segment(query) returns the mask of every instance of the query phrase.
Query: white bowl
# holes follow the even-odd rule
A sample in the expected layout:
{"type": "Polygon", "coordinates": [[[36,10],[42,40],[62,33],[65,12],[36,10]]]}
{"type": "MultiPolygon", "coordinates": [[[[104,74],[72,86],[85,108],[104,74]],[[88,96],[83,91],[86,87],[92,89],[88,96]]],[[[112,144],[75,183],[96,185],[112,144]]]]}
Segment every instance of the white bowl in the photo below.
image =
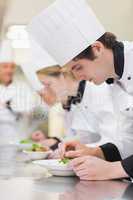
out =
{"type": "Polygon", "coordinates": [[[17,148],[21,151],[26,150],[32,148],[32,143],[22,144],[18,142],[17,144],[16,142],[17,148]]]}
{"type": "Polygon", "coordinates": [[[59,163],[59,159],[53,159],[49,160],[42,160],[34,161],[33,163],[46,168],[50,171],[52,175],[57,176],[74,176],[75,174],[73,170],[66,164],[59,163]]]}
{"type": "Polygon", "coordinates": [[[41,152],[37,152],[26,150],[24,150],[23,153],[24,153],[28,156],[30,160],[37,160],[44,159],[48,158],[48,157],[51,152],[52,151],[41,152]]]}

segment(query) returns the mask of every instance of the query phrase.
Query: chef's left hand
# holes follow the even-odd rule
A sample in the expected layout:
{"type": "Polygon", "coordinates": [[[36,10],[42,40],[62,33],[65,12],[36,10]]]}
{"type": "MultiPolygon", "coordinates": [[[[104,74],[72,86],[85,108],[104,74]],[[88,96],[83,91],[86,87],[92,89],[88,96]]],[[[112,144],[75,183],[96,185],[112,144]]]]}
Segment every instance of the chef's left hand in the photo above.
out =
{"type": "Polygon", "coordinates": [[[57,102],[57,98],[56,95],[52,89],[47,86],[46,86],[44,90],[40,91],[39,94],[42,98],[43,101],[50,106],[52,106],[57,102]]]}
{"type": "Polygon", "coordinates": [[[60,159],[60,155],[58,149],[56,149],[56,150],[51,152],[48,157],[48,159],[60,159]]]}
{"type": "Polygon", "coordinates": [[[32,140],[36,142],[40,142],[45,140],[46,138],[45,134],[41,131],[40,130],[36,130],[38,131],[33,132],[31,136],[32,140]]]}
{"type": "Polygon", "coordinates": [[[89,155],[99,157],[103,159],[104,159],[104,155],[100,147],[90,147],[80,143],[79,141],[67,141],[69,142],[61,143],[59,145],[59,153],[61,158],[63,159],[64,157],[69,158],[75,158],[83,156],[85,156],[89,155]]]}
{"type": "Polygon", "coordinates": [[[0,101],[0,109],[6,108],[6,103],[4,103],[0,101]]]}
{"type": "Polygon", "coordinates": [[[100,159],[96,157],[88,156],[83,156],[85,157],[76,158],[71,161],[70,164],[78,177],[82,180],[94,181],[97,180],[107,180],[120,178],[125,177],[127,177],[127,175],[124,170],[121,164],[121,162],[110,162],[100,159]]]}

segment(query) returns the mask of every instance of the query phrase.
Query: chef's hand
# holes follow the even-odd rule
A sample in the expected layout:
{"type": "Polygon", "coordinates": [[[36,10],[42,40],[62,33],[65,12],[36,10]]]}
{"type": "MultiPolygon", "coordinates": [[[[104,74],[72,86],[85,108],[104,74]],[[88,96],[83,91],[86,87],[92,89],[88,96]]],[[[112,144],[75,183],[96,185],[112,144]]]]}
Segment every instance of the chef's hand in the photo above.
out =
{"type": "Polygon", "coordinates": [[[64,157],[69,158],[75,158],[88,155],[96,156],[101,158],[104,159],[104,156],[102,150],[98,147],[94,148],[90,147],[85,146],[87,145],[82,144],[78,141],[69,141],[71,142],[61,143],[59,145],[59,153],[61,158],[63,159],[64,157]]]}
{"type": "Polygon", "coordinates": [[[82,180],[92,181],[101,180],[108,180],[121,178],[125,177],[129,177],[128,176],[124,170],[121,164],[121,162],[110,162],[100,159],[96,157],[90,156],[86,156],[82,157],[73,159],[70,163],[70,165],[73,169],[78,177],[82,180]]]}
{"type": "Polygon", "coordinates": [[[58,149],[56,149],[56,150],[51,152],[48,157],[48,159],[60,159],[60,157],[58,149]]]}
{"type": "Polygon", "coordinates": [[[41,131],[37,130],[39,131],[34,131],[36,132],[32,133],[31,137],[33,141],[37,142],[41,142],[45,140],[46,138],[45,134],[41,131]]]}
{"type": "Polygon", "coordinates": [[[42,98],[43,101],[50,106],[52,106],[57,102],[57,98],[55,93],[54,93],[52,89],[47,86],[46,85],[45,89],[40,92],[39,93],[42,98]]]}
{"type": "Polygon", "coordinates": [[[4,103],[0,101],[0,109],[6,108],[6,103],[4,103]]]}

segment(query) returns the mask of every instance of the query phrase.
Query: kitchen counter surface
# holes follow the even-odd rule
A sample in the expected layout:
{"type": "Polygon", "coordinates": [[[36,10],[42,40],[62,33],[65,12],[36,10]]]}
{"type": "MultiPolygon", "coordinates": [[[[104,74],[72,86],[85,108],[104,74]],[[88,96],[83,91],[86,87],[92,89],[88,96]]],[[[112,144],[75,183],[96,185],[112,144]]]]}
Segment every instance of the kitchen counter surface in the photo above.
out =
{"type": "Polygon", "coordinates": [[[32,164],[25,159],[19,155],[18,163],[11,166],[5,166],[1,164],[0,169],[0,194],[1,200],[89,200],[87,199],[94,200],[128,200],[133,199],[133,185],[128,182],[116,181],[103,181],[95,182],[79,181],[79,179],[75,177],[53,177],[48,173],[46,169],[40,167],[32,164]]]}

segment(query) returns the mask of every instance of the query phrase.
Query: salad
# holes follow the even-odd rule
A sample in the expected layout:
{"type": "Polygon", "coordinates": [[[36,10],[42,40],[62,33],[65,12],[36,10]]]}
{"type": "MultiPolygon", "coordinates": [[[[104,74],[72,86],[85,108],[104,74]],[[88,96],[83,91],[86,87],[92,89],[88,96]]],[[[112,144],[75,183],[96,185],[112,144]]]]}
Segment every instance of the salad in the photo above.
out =
{"type": "Polygon", "coordinates": [[[37,144],[35,143],[31,145],[33,146],[29,149],[27,150],[29,151],[33,152],[31,151],[36,152],[44,152],[48,151],[48,148],[41,145],[41,144],[37,144]]]}
{"type": "Polygon", "coordinates": [[[65,159],[61,159],[59,162],[60,164],[64,164],[65,165],[70,164],[68,163],[72,160],[69,158],[63,158],[65,159]]]}
{"type": "Polygon", "coordinates": [[[27,150],[31,152],[44,152],[48,151],[48,148],[43,146],[42,144],[34,143],[33,142],[31,139],[23,139],[25,140],[21,140],[20,143],[20,144],[24,144],[25,145],[30,144],[30,146],[27,150]]]}
{"type": "Polygon", "coordinates": [[[32,142],[32,140],[28,139],[23,139],[25,140],[21,140],[20,143],[21,144],[31,144],[32,142]]]}

